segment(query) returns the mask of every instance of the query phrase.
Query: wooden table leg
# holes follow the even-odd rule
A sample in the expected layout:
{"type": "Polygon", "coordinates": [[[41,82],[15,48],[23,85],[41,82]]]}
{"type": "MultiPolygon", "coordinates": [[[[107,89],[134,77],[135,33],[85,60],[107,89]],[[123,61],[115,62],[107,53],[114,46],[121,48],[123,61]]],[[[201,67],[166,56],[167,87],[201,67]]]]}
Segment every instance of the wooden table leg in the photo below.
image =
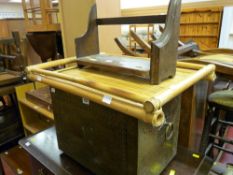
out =
{"type": "Polygon", "coordinates": [[[179,130],[179,142],[178,140],[179,146],[182,146],[191,149],[197,152],[199,148],[199,144],[200,140],[199,135],[201,135],[204,122],[205,113],[206,109],[206,101],[208,93],[208,82],[204,81],[202,81],[197,84],[191,87],[182,94],[181,107],[180,125],[179,130]]]}

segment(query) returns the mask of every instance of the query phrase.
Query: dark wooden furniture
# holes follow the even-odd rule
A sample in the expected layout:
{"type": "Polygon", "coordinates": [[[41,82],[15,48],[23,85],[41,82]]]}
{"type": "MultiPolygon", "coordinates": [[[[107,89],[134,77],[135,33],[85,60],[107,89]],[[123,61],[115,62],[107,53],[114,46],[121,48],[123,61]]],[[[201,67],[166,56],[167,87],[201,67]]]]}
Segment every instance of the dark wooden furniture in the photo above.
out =
{"type": "MultiPolygon", "coordinates": [[[[24,136],[22,125],[18,109],[17,102],[14,89],[16,83],[12,83],[14,84],[9,84],[4,86],[0,86],[0,103],[1,101],[0,110],[0,151],[5,151],[3,150],[8,149],[9,146],[16,145],[18,140],[24,136]]],[[[0,80],[1,78],[1,73],[0,75],[0,80]]]]}
{"type": "Polygon", "coordinates": [[[226,143],[227,144],[233,144],[233,140],[225,137],[225,133],[228,128],[233,126],[233,121],[232,117],[233,111],[233,90],[221,90],[223,91],[218,91],[213,93],[209,95],[208,102],[208,110],[207,115],[205,121],[205,125],[203,133],[201,145],[200,150],[202,153],[211,154],[211,156],[215,159],[213,152],[214,148],[218,150],[220,152],[222,151],[233,155],[233,151],[225,148],[226,143]]]}
{"type": "Polygon", "coordinates": [[[201,137],[202,135],[203,124],[205,119],[206,103],[206,101],[208,97],[208,89],[210,85],[210,83],[206,80],[202,80],[191,87],[184,92],[181,97],[181,112],[179,130],[179,136],[178,145],[186,148],[192,150],[199,151],[201,137]]]}
{"type": "Polygon", "coordinates": [[[18,174],[27,175],[31,175],[31,167],[30,160],[29,156],[26,151],[19,146],[17,146],[10,149],[0,154],[1,158],[2,171],[0,174],[3,175],[20,175],[18,174]]]}
{"type": "MultiPolygon", "coordinates": [[[[191,133],[198,133],[199,131],[198,137],[201,138],[202,130],[198,131],[199,126],[204,124],[205,118],[205,108],[207,105],[205,101],[207,101],[208,95],[212,90],[216,90],[216,89],[220,90],[224,88],[225,88],[225,84],[230,80],[233,80],[233,69],[232,60],[233,62],[232,50],[228,50],[216,49],[211,51],[214,53],[217,53],[211,55],[201,56],[194,58],[190,58],[183,60],[185,61],[200,64],[215,64],[216,66],[216,73],[218,78],[216,80],[213,84],[213,88],[211,84],[209,86],[209,90],[207,90],[207,84],[205,83],[199,84],[193,92],[193,96],[189,93],[189,97],[187,96],[185,97],[184,106],[188,108],[186,108],[182,107],[182,109],[188,109],[188,110],[192,109],[194,111],[191,111],[190,116],[192,117],[187,117],[186,113],[181,111],[181,115],[186,116],[186,117],[181,117],[181,123],[180,128],[184,131],[179,130],[185,135],[179,139],[179,143],[186,147],[193,148],[194,142],[196,136],[191,133]],[[195,117],[193,116],[198,116],[198,121],[202,121],[197,124],[195,122],[195,117]],[[191,103],[190,99],[195,100],[193,101],[198,100],[197,103],[191,103]],[[190,127],[189,128],[185,127],[188,123],[190,123],[190,127]],[[195,109],[195,104],[196,104],[200,107],[196,108],[195,109]]],[[[196,151],[199,146],[200,145],[195,145],[195,149],[196,151]]],[[[197,139],[200,140],[202,139],[197,139]]]]}
{"type": "MultiPolygon", "coordinates": [[[[79,66],[90,66],[96,68],[107,69],[110,65],[103,61],[97,62],[100,60],[90,60],[87,56],[99,54],[98,25],[106,25],[129,24],[139,24],[158,23],[165,22],[165,29],[163,33],[157,41],[151,43],[151,58],[148,62],[149,66],[146,71],[149,76],[150,83],[154,85],[156,84],[160,84],[162,81],[175,76],[176,72],[176,68],[177,50],[179,35],[179,28],[181,5],[181,0],[171,0],[169,6],[167,15],[165,21],[164,15],[160,16],[136,17],[111,18],[103,19],[97,19],[97,13],[96,4],[92,7],[89,18],[89,25],[87,30],[85,34],[81,37],[76,39],[76,54],[78,61],[79,66]]],[[[111,71],[119,72],[119,68],[122,73],[127,69],[132,71],[132,67],[127,67],[126,65],[116,64],[111,71]]],[[[130,56],[132,65],[138,64],[138,59],[131,58],[130,56]]],[[[133,67],[133,71],[135,68],[137,71],[137,67],[133,67]]]]}
{"type": "Polygon", "coordinates": [[[63,49],[62,45],[62,41],[61,32],[57,32],[51,31],[53,32],[31,32],[26,34],[27,38],[35,51],[41,58],[42,62],[46,62],[50,59],[54,60],[57,59],[64,57],[63,49]]]}
{"type": "MultiPolygon", "coordinates": [[[[56,132],[54,127],[53,127],[46,130],[36,134],[33,136],[24,139],[19,142],[20,144],[26,151],[29,154],[32,161],[32,174],[51,175],[49,174],[64,175],[69,175],[73,174],[84,175],[95,175],[86,169],[66,155],[62,151],[58,149],[57,137],[56,132]]],[[[174,173],[178,175],[182,175],[183,174],[188,175],[192,175],[196,172],[196,175],[206,175],[209,171],[212,166],[213,162],[208,159],[195,154],[188,150],[183,148],[179,148],[176,156],[171,162],[162,174],[162,175],[166,175],[174,173]]],[[[156,167],[152,170],[156,172],[156,167]]]]}
{"type": "Polygon", "coordinates": [[[25,66],[25,61],[23,56],[22,55],[20,44],[20,37],[19,32],[15,32],[17,31],[13,32],[12,33],[12,38],[4,39],[0,40],[0,53],[1,71],[7,72],[7,70],[17,71],[19,72],[23,71],[26,65],[25,66]]]}
{"type": "Polygon", "coordinates": [[[6,40],[0,40],[0,61],[2,62],[1,66],[0,77],[0,99],[1,103],[0,108],[0,152],[6,149],[13,144],[13,145],[17,144],[18,139],[22,138],[24,134],[23,133],[22,126],[18,110],[17,102],[15,94],[15,86],[23,82],[23,74],[20,72],[11,71],[14,70],[21,71],[24,63],[15,65],[12,62],[18,59],[19,61],[22,57],[21,52],[19,44],[19,32],[12,32],[13,38],[6,40]]]}

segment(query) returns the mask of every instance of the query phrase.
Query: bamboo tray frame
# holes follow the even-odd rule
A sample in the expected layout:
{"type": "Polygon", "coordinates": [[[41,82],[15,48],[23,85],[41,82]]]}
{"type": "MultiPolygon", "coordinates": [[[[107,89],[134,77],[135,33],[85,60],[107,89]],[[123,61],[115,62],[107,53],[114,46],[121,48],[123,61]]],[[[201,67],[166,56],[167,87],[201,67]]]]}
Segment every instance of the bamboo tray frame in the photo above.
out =
{"type": "Polygon", "coordinates": [[[173,78],[165,81],[158,85],[150,85],[148,81],[136,80],[131,77],[115,75],[111,73],[102,72],[102,75],[99,71],[86,69],[80,69],[75,66],[68,67],[57,71],[47,70],[53,67],[62,66],[73,63],[77,63],[78,59],[74,57],[72,58],[66,58],[62,60],[58,60],[40,64],[27,67],[26,69],[28,78],[33,81],[41,82],[49,85],[50,86],[90,100],[136,118],[152,125],[158,127],[164,124],[166,119],[163,112],[162,107],[168,102],[202,79],[215,80],[215,65],[210,64],[205,66],[203,65],[193,64],[181,62],[177,62],[177,75],[173,78]],[[106,103],[103,99],[106,97],[110,98],[110,102],[106,103]]]}

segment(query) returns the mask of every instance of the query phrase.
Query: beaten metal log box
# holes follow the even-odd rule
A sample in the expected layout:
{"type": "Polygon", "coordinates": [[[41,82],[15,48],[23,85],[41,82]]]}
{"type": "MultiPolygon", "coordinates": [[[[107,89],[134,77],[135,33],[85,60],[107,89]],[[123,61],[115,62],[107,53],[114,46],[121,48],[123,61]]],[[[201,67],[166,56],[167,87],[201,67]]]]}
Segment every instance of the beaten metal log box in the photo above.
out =
{"type": "Polygon", "coordinates": [[[59,148],[72,158],[93,172],[98,175],[156,175],[161,173],[174,156],[176,154],[178,134],[180,109],[180,97],[178,96],[164,106],[163,109],[167,120],[166,124],[159,128],[156,128],[149,124],[131,117],[122,113],[80,97],[68,93],[57,89],[52,94],[52,99],[54,107],[54,112],[59,148]]]}

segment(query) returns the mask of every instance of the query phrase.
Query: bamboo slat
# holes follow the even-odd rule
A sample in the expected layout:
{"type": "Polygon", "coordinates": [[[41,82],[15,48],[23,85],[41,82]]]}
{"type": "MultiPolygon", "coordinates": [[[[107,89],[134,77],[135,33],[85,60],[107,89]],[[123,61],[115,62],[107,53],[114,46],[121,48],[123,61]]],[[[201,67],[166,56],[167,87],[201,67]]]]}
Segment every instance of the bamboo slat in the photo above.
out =
{"type": "Polygon", "coordinates": [[[30,72],[32,69],[36,68],[45,69],[58,66],[67,64],[72,63],[77,61],[77,58],[76,57],[72,57],[70,58],[64,59],[53,61],[48,62],[35,65],[29,66],[26,68],[26,72],[30,72]]]}
{"type": "Polygon", "coordinates": [[[92,70],[86,69],[81,70],[79,69],[74,69],[62,72],[62,74],[68,75],[70,77],[78,77],[78,79],[84,79],[83,83],[89,87],[95,88],[97,87],[101,90],[106,92],[107,91],[127,99],[131,98],[135,101],[143,102],[147,99],[149,99],[152,95],[161,93],[166,90],[164,89],[166,88],[172,84],[174,84],[183,80],[183,77],[187,78],[190,74],[194,74],[196,71],[192,70],[192,71],[180,68],[179,68],[176,76],[175,79],[170,79],[166,81],[158,86],[152,86],[149,84],[149,80],[122,75],[117,75],[113,73],[107,72],[100,72],[92,70]],[[98,85],[101,84],[101,86],[98,85]]]}
{"type": "Polygon", "coordinates": [[[177,62],[177,67],[182,68],[190,69],[194,70],[198,70],[203,68],[205,66],[200,64],[196,64],[181,62],[177,62]]]}
{"type": "MultiPolygon", "coordinates": [[[[199,64],[188,63],[182,62],[177,62],[177,67],[190,69],[199,70],[205,67],[204,66],[204,65],[199,63],[199,64]]],[[[205,78],[206,80],[213,81],[216,79],[216,75],[215,72],[212,72],[210,75],[205,78]]]]}

